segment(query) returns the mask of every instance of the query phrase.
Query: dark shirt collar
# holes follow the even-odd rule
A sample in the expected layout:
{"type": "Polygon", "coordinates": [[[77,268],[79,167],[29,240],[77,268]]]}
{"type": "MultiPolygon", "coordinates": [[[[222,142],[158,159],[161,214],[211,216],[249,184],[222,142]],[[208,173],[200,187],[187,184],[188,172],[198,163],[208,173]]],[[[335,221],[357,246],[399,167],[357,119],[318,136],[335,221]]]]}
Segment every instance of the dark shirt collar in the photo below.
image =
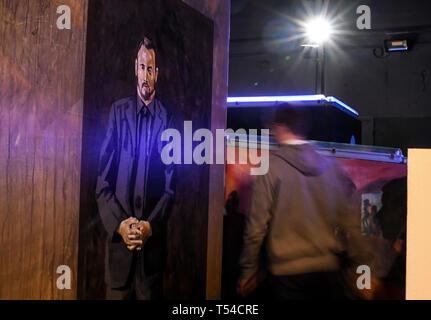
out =
{"type": "Polygon", "coordinates": [[[138,94],[137,97],[137,114],[139,114],[145,105],[153,118],[155,111],[155,100],[156,98],[154,97],[150,104],[146,106],[146,105],[145,104],[140,98],[138,94]]]}

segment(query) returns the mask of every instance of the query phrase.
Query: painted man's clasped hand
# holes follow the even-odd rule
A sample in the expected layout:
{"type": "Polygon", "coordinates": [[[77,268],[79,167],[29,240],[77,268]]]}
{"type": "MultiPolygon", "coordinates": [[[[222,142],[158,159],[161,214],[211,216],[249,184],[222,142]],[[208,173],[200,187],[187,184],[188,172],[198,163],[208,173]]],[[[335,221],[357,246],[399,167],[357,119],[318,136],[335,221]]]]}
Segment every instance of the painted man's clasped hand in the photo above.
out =
{"type": "Polygon", "coordinates": [[[127,247],[129,251],[135,250],[140,251],[148,239],[152,235],[150,223],[144,220],[140,221],[134,217],[131,217],[122,221],[118,229],[118,233],[121,235],[123,240],[127,247]]]}

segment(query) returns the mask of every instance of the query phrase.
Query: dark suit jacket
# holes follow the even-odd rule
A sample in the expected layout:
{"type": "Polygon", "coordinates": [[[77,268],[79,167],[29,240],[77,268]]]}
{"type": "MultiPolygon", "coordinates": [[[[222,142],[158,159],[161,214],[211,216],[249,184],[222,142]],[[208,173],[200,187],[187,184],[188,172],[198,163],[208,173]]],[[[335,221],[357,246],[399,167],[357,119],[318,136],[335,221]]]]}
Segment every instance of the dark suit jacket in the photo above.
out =
{"type": "Polygon", "coordinates": [[[103,142],[100,155],[96,194],[100,217],[108,234],[106,252],[106,270],[110,287],[114,288],[125,286],[130,272],[133,258],[142,259],[145,273],[149,275],[162,270],[165,256],[167,215],[173,194],[173,186],[168,183],[173,170],[162,163],[160,154],[162,149],[161,134],[169,125],[170,121],[166,110],[158,99],[154,99],[154,118],[150,146],[150,157],[147,183],[149,187],[146,194],[135,194],[133,189],[134,179],[144,179],[144,177],[134,176],[133,171],[136,150],[137,100],[136,95],[116,101],[112,104],[105,138],[103,142]],[[120,236],[116,231],[123,220],[133,216],[145,220],[151,216],[152,235],[144,246],[141,252],[129,251],[120,236]],[[141,204],[145,204],[143,210],[141,204]]]}

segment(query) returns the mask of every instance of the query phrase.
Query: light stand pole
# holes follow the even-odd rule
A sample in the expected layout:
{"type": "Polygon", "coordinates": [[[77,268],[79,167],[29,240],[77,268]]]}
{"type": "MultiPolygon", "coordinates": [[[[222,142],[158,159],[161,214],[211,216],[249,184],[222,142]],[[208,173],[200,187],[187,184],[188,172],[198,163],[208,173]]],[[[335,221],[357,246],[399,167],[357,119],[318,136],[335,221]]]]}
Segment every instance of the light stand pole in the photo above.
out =
{"type": "Polygon", "coordinates": [[[323,43],[317,47],[317,51],[316,56],[317,54],[316,63],[316,94],[320,94],[325,95],[325,67],[326,53],[325,46],[323,43]]]}

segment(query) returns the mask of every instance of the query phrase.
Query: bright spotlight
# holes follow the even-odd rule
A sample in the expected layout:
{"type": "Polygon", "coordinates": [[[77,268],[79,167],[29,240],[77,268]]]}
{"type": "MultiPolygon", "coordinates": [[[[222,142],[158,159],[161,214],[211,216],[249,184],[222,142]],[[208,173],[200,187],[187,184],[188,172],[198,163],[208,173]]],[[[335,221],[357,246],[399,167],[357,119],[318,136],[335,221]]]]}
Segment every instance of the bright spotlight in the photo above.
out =
{"type": "Polygon", "coordinates": [[[309,21],[306,25],[306,33],[307,37],[312,44],[320,44],[328,40],[330,37],[332,33],[332,28],[329,22],[322,18],[316,18],[316,19],[309,21]]]}

